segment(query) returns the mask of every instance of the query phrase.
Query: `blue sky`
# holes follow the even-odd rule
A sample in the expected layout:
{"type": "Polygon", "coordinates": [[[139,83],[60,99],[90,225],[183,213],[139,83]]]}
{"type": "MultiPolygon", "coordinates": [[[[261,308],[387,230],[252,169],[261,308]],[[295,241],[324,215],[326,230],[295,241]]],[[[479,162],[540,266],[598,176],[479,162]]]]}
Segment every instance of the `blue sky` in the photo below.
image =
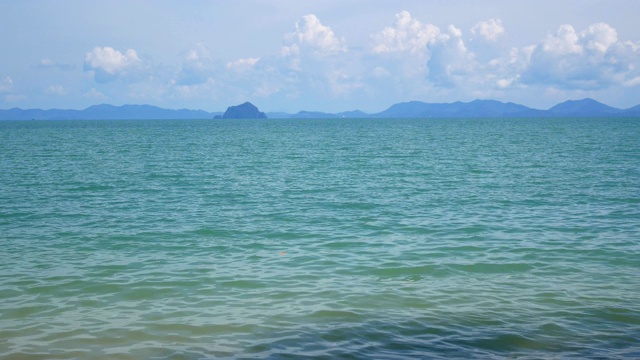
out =
{"type": "Polygon", "coordinates": [[[184,108],[224,111],[225,107],[249,100],[265,111],[296,111],[303,110],[343,111],[358,109],[374,113],[400,101],[448,102],[493,99],[545,109],[562,101],[590,97],[613,106],[625,108],[640,104],[640,0],[436,1],[323,0],[155,1],[0,0],[0,108],[83,108],[96,104],[150,104],[168,108],[184,108]]]}

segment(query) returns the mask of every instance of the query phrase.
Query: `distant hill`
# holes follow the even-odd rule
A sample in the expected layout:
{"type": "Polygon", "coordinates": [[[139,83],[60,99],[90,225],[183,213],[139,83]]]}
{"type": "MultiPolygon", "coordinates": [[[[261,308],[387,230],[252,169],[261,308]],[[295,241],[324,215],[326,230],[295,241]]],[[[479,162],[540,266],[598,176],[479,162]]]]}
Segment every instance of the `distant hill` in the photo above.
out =
{"type": "Polygon", "coordinates": [[[556,105],[548,110],[547,113],[553,116],[578,116],[582,117],[616,115],[622,113],[622,110],[608,106],[592,99],[587,98],[580,100],[569,100],[556,105]]]}
{"type": "Polygon", "coordinates": [[[330,113],[315,111],[301,111],[291,116],[291,118],[311,119],[312,118],[316,119],[329,118],[335,118],[338,116],[335,114],[330,113]]]}
{"type": "Polygon", "coordinates": [[[493,100],[475,100],[470,102],[440,103],[427,103],[415,101],[393,105],[386,110],[372,115],[373,117],[390,118],[394,117],[419,118],[449,118],[456,117],[460,118],[519,117],[581,117],[640,116],[640,105],[627,109],[618,109],[601,103],[595,100],[587,98],[588,99],[566,101],[546,110],[540,110],[513,103],[505,103],[493,100]]]}
{"type": "Polygon", "coordinates": [[[359,110],[356,110],[352,111],[348,111],[337,113],[337,117],[342,118],[364,118],[371,117],[371,115],[366,113],[359,110]]]}
{"type": "MultiPolygon", "coordinates": [[[[301,111],[295,114],[280,112],[269,113],[269,118],[298,118],[307,119],[330,118],[475,118],[506,117],[522,118],[527,117],[614,117],[629,116],[640,117],[640,105],[625,109],[615,108],[588,98],[580,100],[570,100],[556,105],[547,110],[534,109],[523,105],[492,100],[476,100],[469,102],[439,103],[430,103],[415,101],[394,104],[384,111],[373,114],[368,114],[358,110],[335,113],[316,111],[301,111]]],[[[183,109],[177,110],[165,109],[148,105],[128,105],[116,106],[104,104],[92,106],[83,110],[41,109],[16,109],[0,110],[0,120],[54,120],[67,119],[71,120],[84,119],[198,119],[229,118],[267,118],[266,114],[249,102],[228,107],[225,113],[183,109]]]]}
{"type": "Polygon", "coordinates": [[[222,116],[223,119],[264,119],[268,117],[262,112],[260,112],[258,108],[249,102],[244,103],[236,106],[229,106],[222,116]]]}
{"type": "Polygon", "coordinates": [[[287,119],[292,117],[292,114],[291,114],[284,112],[268,112],[264,114],[270,119],[287,119]]]}
{"type": "Polygon", "coordinates": [[[417,117],[434,118],[467,117],[534,117],[543,115],[543,111],[529,108],[522,105],[511,103],[504,103],[493,100],[477,100],[467,103],[460,102],[450,103],[427,103],[416,101],[396,104],[384,111],[373,115],[377,117],[387,118],[392,117],[404,117],[413,118],[417,117]]]}
{"type": "Polygon", "coordinates": [[[130,105],[116,106],[103,104],[89,107],[82,112],[82,115],[92,119],[211,119],[214,115],[208,112],[201,110],[195,110],[181,109],[177,110],[165,109],[148,105],[130,105]]]}
{"type": "Polygon", "coordinates": [[[637,106],[624,110],[622,110],[621,114],[623,114],[625,116],[640,116],[640,105],[635,105],[637,106]]]}
{"type": "Polygon", "coordinates": [[[44,120],[85,120],[89,119],[98,120],[127,119],[210,119],[221,113],[211,113],[201,110],[193,110],[183,109],[177,110],[160,108],[155,106],[145,105],[128,105],[116,106],[105,104],[91,106],[83,110],[73,110],[53,109],[49,110],[35,109],[24,110],[17,108],[6,110],[0,110],[0,120],[29,120],[33,119],[44,120]]]}
{"type": "Polygon", "coordinates": [[[367,118],[373,115],[357,110],[352,111],[348,111],[336,113],[331,113],[316,111],[301,111],[295,114],[291,114],[283,112],[273,112],[267,113],[269,118],[278,118],[285,119],[283,118],[304,119],[318,119],[341,118],[367,118]]]}

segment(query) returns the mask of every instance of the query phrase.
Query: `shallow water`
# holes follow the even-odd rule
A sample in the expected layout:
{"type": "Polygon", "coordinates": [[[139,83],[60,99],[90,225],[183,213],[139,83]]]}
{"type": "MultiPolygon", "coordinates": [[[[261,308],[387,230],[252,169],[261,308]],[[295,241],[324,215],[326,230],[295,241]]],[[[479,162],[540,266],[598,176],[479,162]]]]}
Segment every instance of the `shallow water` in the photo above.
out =
{"type": "Polygon", "coordinates": [[[363,119],[359,120],[51,121],[0,122],[0,359],[115,359],[297,358],[640,358],[640,119],[455,119],[439,120],[363,119]]]}

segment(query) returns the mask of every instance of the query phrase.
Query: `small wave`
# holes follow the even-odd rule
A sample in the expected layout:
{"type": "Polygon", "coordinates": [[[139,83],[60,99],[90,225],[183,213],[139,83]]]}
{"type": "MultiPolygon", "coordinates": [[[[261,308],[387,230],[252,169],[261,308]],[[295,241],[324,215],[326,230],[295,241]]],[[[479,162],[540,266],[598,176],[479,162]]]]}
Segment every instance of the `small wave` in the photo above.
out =
{"type": "Polygon", "coordinates": [[[526,263],[474,263],[472,264],[452,264],[446,265],[453,270],[460,271],[469,273],[488,274],[515,273],[522,272],[526,272],[532,270],[533,268],[530,264],[526,263]]]}

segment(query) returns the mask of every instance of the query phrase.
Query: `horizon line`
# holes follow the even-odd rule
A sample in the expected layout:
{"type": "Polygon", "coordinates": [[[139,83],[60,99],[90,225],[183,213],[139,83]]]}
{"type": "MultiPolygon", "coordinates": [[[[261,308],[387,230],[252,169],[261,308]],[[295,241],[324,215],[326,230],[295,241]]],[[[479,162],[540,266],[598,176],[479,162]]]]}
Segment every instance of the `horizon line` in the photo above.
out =
{"type": "MultiPolygon", "coordinates": [[[[477,98],[470,101],[466,101],[459,100],[451,102],[428,102],[421,100],[410,100],[393,103],[382,110],[377,112],[368,112],[357,109],[346,110],[331,112],[320,110],[299,110],[296,112],[280,111],[274,110],[268,111],[260,110],[266,113],[281,113],[293,115],[302,112],[336,114],[348,112],[354,112],[358,111],[368,115],[375,115],[383,112],[395,105],[412,103],[435,104],[451,105],[459,103],[466,104],[481,101],[491,101],[503,104],[513,104],[523,106],[532,110],[543,111],[547,111],[558,105],[569,102],[573,102],[586,101],[590,100],[617,110],[628,110],[640,106],[640,103],[636,105],[626,108],[620,108],[614,107],[602,102],[588,97],[580,99],[568,99],[560,102],[546,109],[534,108],[523,104],[510,101],[502,101],[488,98],[484,99],[477,98]]],[[[122,107],[129,106],[146,106],[153,107],[164,110],[177,111],[202,111],[210,114],[219,113],[223,113],[227,110],[218,110],[210,111],[202,109],[184,108],[165,108],[157,105],[147,104],[139,104],[127,103],[118,105],[107,103],[97,103],[81,109],[73,108],[26,108],[16,107],[5,109],[0,109],[0,111],[7,111],[16,109],[24,111],[35,110],[50,111],[54,110],[67,111],[84,111],[93,107],[102,106],[122,107]]],[[[239,105],[247,102],[251,103],[251,101],[245,101],[239,105]]],[[[226,107],[237,106],[238,105],[230,105],[226,107]]]]}

